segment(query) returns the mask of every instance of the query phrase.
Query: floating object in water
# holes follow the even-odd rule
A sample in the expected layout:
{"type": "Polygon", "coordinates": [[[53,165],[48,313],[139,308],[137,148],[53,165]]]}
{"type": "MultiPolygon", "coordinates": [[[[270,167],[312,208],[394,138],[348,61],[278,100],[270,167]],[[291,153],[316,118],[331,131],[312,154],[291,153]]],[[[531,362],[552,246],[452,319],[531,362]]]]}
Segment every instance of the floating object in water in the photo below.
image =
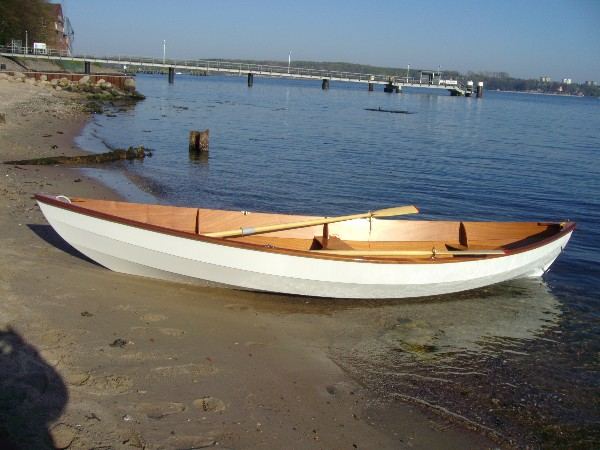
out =
{"type": "Polygon", "coordinates": [[[365,110],[370,111],[382,112],[400,114],[413,114],[415,113],[404,110],[393,110],[383,109],[380,107],[378,108],[365,108],[365,110]]]}

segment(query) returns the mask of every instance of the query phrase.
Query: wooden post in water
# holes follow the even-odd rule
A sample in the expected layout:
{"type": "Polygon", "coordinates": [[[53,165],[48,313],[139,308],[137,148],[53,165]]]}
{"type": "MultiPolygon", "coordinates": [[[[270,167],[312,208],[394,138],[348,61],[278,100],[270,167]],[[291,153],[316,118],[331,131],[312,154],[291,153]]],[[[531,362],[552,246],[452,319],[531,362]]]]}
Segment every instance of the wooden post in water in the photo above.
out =
{"type": "Polygon", "coordinates": [[[84,61],[84,73],[89,75],[90,73],[91,75],[91,63],[88,61],[84,61]]]}
{"type": "Polygon", "coordinates": [[[201,131],[191,130],[189,136],[189,152],[196,154],[204,152],[208,152],[209,148],[209,129],[201,131]]]}
{"type": "Polygon", "coordinates": [[[483,83],[484,82],[480,81],[477,86],[476,97],[478,98],[482,98],[483,96],[483,83]]]}
{"type": "Polygon", "coordinates": [[[173,67],[169,67],[168,70],[168,82],[169,84],[173,84],[174,82],[175,74],[175,70],[173,67]]]}
{"type": "Polygon", "coordinates": [[[248,87],[252,87],[253,85],[253,73],[248,72],[247,79],[248,87]]]}
{"type": "Polygon", "coordinates": [[[329,79],[326,78],[322,80],[322,89],[324,90],[328,90],[329,88],[329,79]]]}

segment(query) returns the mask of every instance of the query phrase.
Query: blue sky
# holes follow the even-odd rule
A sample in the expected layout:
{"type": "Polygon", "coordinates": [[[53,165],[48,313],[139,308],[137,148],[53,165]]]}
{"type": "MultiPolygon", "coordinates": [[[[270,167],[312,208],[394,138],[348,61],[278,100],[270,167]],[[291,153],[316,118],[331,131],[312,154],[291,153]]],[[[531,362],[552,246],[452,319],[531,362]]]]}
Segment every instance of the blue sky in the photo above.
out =
{"type": "Polygon", "coordinates": [[[113,54],[148,56],[162,56],[162,40],[167,40],[167,56],[175,58],[271,59],[285,61],[291,49],[292,60],[343,61],[397,67],[443,68],[464,71],[505,71],[520,77],[551,76],[554,80],[569,77],[577,81],[600,80],[600,0],[518,0],[376,1],[330,1],[154,0],[63,0],[63,7],[75,30],[74,53],[113,54]]]}

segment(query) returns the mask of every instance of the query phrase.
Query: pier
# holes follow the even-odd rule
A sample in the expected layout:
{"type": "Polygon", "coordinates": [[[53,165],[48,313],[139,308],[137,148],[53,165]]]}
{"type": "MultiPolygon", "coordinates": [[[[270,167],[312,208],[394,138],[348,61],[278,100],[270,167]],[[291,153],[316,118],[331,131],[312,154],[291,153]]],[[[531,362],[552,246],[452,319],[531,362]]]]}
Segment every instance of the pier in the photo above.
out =
{"type": "MultiPolygon", "coordinates": [[[[404,87],[440,90],[446,90],[453,96],[470,96],[474,93],[472,81],[466,86],[455,80],[445,80],[441,78],[441,71],[419,71],[419,77],[399,76],[345,72],[285,66],[277,66],[215,60],[182,60],[125,56],[112,56],[72,55],[54,50],[49,50],[43,54],[36,53],[31,49],[7,47],[0,47],[0,55],[13,58],[21,57],[52,60],[80,62],[84,63],[85,73],[89,73],[91,63],[125,66],[143,71],[158,71],[168,73],[168,83],[174,83],[176,71],[184,71],[194,73],[219,73],[242,76],[247,76],[247,84],[251,88],[255,77],[271,77],[301,80],[313,80],[320,81],[323,90],[328,90],[331,82],[337,82],[363,84],[367,87],[368,91],[373,91],[376,85],[383,86],[384,92],[393,93],[401,93],[404,87]]],[[[477,88],[477,97],[481,97],[483,93],[483,83],[479,82],[477,88]]]]}

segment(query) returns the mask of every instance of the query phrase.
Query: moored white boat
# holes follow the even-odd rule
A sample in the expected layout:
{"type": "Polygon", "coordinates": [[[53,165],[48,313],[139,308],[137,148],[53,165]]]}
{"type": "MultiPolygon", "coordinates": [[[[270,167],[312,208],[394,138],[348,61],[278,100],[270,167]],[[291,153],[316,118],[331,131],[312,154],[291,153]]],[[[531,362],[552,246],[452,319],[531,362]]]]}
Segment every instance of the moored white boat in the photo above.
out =
{"type": "Polygon", "coordinates": [[[399,298],[427,296],[468,290],[512,279],[543,275],[565,247],[575,227],[575,223],[499,222],[457,222],[377,219],[378,214],[362,214],[367,217],[344,220],[311,217],[139,204],[37,194],[36,198],[45,217],[58,234],[79,251],[100,264],[114,271],[149,277],[186,282],[207,282],[244,289],[299,295],[342,298],[399,298]],[[222,230],[239,230],[220,238],[222,230]],[[267,231],[255,235],[267,225],[267,231]],[[307,220],[318,225],[305,225],[307,220]],[[289,223],[304,225],[289,227],[289,223]]]}

